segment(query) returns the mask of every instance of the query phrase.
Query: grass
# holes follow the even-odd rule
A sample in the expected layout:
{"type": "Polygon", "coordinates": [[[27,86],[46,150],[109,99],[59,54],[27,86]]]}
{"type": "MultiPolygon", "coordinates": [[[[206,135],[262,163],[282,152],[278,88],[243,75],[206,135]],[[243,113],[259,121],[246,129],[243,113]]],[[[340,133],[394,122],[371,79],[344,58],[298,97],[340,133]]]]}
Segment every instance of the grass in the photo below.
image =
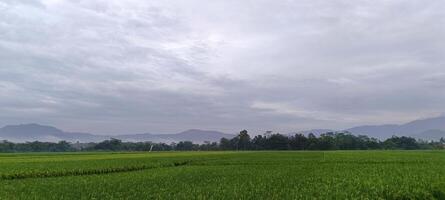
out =
{"type": "Polygon", "coordinates": [[[60,154],[0,154],[0,199],[445,199],[445,152],[439,151],[343,151],[321,152],[287,152],[179,152],[157,153],[82,153],[60,154]]]}

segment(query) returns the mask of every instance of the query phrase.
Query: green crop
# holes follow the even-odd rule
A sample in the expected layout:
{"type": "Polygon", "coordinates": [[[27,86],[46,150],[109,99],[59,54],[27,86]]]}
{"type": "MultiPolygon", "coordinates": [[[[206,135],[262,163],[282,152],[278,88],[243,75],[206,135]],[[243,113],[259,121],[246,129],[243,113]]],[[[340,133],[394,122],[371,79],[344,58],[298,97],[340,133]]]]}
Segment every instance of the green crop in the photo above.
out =
{"type": "Polygon", "coordinates": [[[441,151],[342,151],[320,152],[287,152],[187,152],[175,153],[171,152],[161,153],[82,153],[60,154],[0,154],[0,199],[445,199],[445,153],[441,151]]]}

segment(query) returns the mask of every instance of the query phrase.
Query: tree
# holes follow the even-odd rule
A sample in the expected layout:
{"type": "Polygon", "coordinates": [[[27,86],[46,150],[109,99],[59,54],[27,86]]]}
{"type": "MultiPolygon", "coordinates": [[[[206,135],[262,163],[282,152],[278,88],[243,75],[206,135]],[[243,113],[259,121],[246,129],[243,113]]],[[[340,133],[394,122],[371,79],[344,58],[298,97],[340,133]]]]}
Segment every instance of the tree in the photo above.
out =
{"type": "Polygon", "coordinates": [[[190,141],[183,141],[179,142],[176,146],[176,150],[183,151],[189,151],[193,150],[194,144],[190,141]]]}
{"type": "Polygon", "coordinates": [[[229,139],[225,138],[221,138],[220,141],[219,145],[222,151],[223,150],[232,150],[233,148],[229,139]]]}
{"type": "Polygon", "coordinates": [[[318,140],[316,136],[312,133],[309,133],[307,143],[307,149],[312,150],[319,150],[318,144],[318,140]]]}
{"type": "Polygon", "coordinates": [[[285,150],[289,149],[289,141],[288,137],[285,136],[278,133],[277,134],[273,134],[269,137],[267,138],[266,143],[266,149],[275,150],[285,150]]]}
{"type": "Polygon", "coordinates": [[[13,152],[15,148],[15,144],[6,140],[2,140],[1,142],[0,140],[0,152],[13,152]]]}
{"type": "Polygon", "coordinates": [[[122,141],[118,139],[112,138],[110,140],[106,140],[102,142],[101,142],[94,146],[94,149],[99,150],[106,150],[115,151],[122,150],[122,141]]]}
{"type": "Polygon", "coordinates": [[[247,130],[244,130],[240,132],[238,136],[238,143],[237,145],[239,150],[248,150],[250,148],[251,144],[251,139],[249,135],[247,130]]]}
{"type": "Polygon", "coordinates": [[[408,150],[419,149],[419,145],[415,139],[414,138],[402,136],[403,137],[392,136],[392,137],[384,141],[383,144],[385,149],[403,149],[408,150]]]}
{"type": "Polygon", "coordinates": [[[291,137],[289,142],[290,144],[290,148],[294,150],[303,150],[307,148],[307,144],[308,140],[303,134],[296,134],[292,137],[291,137]]]}
{"type": "Polygon", "coordinates": [[[259,135],[258,135],[253,138],[251,144],[252,142],[252,149],[257,150],[263,150],[265,149],[267,140],[265,136],[259,135]]]}
{"type": "Polygon", "coordinates": [[[323,150],[335,150],[337,147],[335,143],[334,137],[334,133],[330,132],[330,133],[321,134],[319,138],[318,137],[318,142],[317,144],[318,148],[316,149],[323,150]]]}

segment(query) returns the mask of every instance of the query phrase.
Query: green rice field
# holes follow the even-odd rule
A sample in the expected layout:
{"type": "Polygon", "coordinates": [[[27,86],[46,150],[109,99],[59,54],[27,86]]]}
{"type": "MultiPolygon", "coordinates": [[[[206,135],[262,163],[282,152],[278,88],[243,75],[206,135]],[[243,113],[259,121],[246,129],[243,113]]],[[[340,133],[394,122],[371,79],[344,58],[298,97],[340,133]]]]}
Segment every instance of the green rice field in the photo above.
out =
{"type": "Polygon", "coordinates": [[[154,153],[66,153],[0,154],[0,199],[149,199],[445,199],[445,152],[441,151],[340,151],[318,152],[284,151],[280,152],[176,152],[154,153]]]}

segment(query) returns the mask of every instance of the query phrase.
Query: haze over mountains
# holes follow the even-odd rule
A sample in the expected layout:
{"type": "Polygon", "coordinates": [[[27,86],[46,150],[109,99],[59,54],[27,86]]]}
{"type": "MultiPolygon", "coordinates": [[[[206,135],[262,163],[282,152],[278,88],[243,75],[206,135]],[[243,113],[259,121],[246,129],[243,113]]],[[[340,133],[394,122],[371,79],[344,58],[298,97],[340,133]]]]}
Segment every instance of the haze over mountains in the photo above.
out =
{"type": "MultiPolygon", "coordinates": [[[[206,141],[215,142],[219,141],[222,137],[231,138],[235,135],[214,131],[208,131],[196,129],[188,130],[180,133],[172,134],[152,134],[152,133],[117,135],[98,135],[89,133],[67,132],[54,127],[35,124],[23,124],[21,125],[9,125],[0,129],[0,139],[14,142],[37,141],[42,141],[55,142],[63,140],[71,142],[97,142],[112,138],[116,138],[125,141],[137,142],[142,141],[162,142],[167,143],[183,141],[191,141],[195,143],[203,143],[206,141]]],[[[345,130],[357,135],[359,134],[380,139],[385,139],[394,135],[399,136],[410,136],[418,139],[429,140],[438,140],[442,137],[445,137],[445,116],[440,117],[417,120],[401,125],[392,124],[380,125],[370,125],[354,127],[345,130]]],[[[313,133],[317,135],[336,130],[324,129],[314,129],[312,130],[299,132],[306,134],[313,133]]]]}
{"type": "Polygon", "coordinates": [[[360,126],[352,128],[346,130],[355,134],[361,134],[366,135],[380,139],[384,139],[393,136],[391,135],[402,136],[410,136],[418,139],[431,140],[438,140],[442,137],[445,137],[445,116],[441,116],[439,117],[417,120],[404,124],[400,125],[392,124],[383,125],[365,126],[360,126]]]}
{"type": "Polygon", "coordinates": [[[234,135],[222,133],[223,132],[193,129],[174,134],[153,134],[149,133],[122,135],[97,135],[88,133],[70,132],[66,132],[54,127],[35,124],[23,124],[21,125],[9,125],[0,129],[0,139],[14,142],[37,141],[57,142],[63,140],[71,142],[97,142],[113,138],[120,139],[124,141],[138,142],[143,141],[162,142],[167,143],[183,141],[191,141],[195,143],[203,143],[206,141],[214,142],[218,141],[223,137],[230,138],[234,137],[234,135]]]}

